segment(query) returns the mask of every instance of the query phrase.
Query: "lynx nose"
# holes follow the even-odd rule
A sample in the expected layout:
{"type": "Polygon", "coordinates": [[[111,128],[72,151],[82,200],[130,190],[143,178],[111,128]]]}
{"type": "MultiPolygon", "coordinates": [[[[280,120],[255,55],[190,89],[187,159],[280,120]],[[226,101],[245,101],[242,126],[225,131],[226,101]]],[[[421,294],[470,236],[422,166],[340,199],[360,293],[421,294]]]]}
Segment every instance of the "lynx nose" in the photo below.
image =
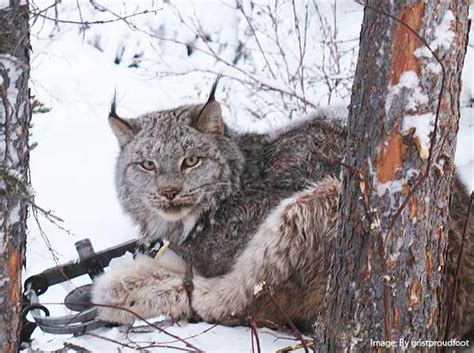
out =
{"type": "Polygon", "coordinates": [[[181,190],[181,188],[179,187],[168,187],[170,188],[162,189],[161,191],[161,195],[165,197],[166,199],[170,201],[174,199],[176,196],[181,190]]]}

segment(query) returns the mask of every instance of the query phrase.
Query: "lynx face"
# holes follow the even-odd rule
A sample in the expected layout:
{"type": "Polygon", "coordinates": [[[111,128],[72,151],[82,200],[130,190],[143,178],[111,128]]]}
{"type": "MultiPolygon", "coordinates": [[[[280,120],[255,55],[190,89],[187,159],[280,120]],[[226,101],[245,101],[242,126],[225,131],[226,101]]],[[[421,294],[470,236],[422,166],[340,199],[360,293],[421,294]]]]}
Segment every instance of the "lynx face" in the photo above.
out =
{"type": "Polygon", "coordinates": [[[119,197],[125,209],[140,223],[144,223],[147,229],[161,219],[169,222],[182,221],[189,217],[194,217],[201,212],[209,208],[219,200],[226,197],[238,187],[243,158],[237,146],[228,138],[224,136],[224,127],[219,104],[213,100],[203,105],[184,106],[173,110],[149,113],[132,120],[127,120],[111,115],[109,119],[112,128],[118,139],[121,149],[116,168],[116,181],[119,197]]]}

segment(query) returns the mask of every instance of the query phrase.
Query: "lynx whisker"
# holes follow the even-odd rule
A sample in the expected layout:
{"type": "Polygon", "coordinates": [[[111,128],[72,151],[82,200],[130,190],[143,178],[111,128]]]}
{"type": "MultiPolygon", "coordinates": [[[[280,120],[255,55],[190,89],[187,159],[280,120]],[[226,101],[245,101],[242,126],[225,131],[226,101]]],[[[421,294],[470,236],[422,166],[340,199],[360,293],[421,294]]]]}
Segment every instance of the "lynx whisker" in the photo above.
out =
{"type": "Polygon", "coordinates": [[[211,183],[206,183],[195,187],[188,190],[188,193],[190,193],[197,190],[201,189],[208,186],[232,186],[233,184],[234,183],[224,182],[209,182],[211,183]]]}

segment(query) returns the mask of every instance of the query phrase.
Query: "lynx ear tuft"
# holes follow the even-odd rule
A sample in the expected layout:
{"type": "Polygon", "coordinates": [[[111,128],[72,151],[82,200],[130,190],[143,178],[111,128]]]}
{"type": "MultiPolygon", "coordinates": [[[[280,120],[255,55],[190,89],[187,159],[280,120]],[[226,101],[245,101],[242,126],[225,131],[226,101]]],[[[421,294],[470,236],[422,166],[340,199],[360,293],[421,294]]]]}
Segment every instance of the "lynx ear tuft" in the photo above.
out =
{"type": "Polygon", "coordinates": [[[116,93],[114,93],[114,97],[112,102],[110,111],[108,119],[110,125],[118,141],[120,146],[122,147],[126,144],[131,141],[136,132],[136,129],[133,124],[130,120],[126,120],[119,117],[116,112],[116,93]]]}
{"type": "Polygon", "coordinates": [[[200,131],[206,133],[213,133],[217,134],[224,135],[225,127],[222,116],[222,111],[219,103],[215,99],[215,94],[218,83],[222,76],[219,74],[216,79],[213,85],[208,99],[206,103],[201,108],[197,117],[195,121],[195,127],[200,131]]]}
{"type": "Polygon", "coordinates": [[[217,87],[217,86],[219,82],[222,77],[222,73],[219,73],[217,76],[215,81],[211,89],[211,91],[209,95],[207,103],[208,102],[215,101],[215,94],[217,87]]]}

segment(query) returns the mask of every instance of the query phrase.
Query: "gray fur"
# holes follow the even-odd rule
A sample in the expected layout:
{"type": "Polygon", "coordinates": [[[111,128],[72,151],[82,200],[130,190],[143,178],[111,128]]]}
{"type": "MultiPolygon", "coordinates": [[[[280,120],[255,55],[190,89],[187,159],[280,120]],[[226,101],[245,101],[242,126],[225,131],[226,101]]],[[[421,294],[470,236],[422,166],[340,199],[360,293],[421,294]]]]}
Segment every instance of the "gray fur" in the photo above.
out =
{"type": "MultiPolygon", "coordinates": [[[[252,303],[256,298],[260,312],[255,314],[263,320],[285,323],[281,318],[275,317],[273,308],[253,294],[254,287],[263,280],[275,289],[277,298],[299,325],[307,329],[315,321],[324,297],[337,209],[339,162],[343,156],[346,131],[336,122],[329,122],[323,117],[307,120],[268,135],[235,133],[224,127],[218,103],[211,99],[204,105],[183,106],[176,109],[146,114],[133,120],[124,120],[114,114],[109,120],[121,147],[116,169],[116,181],[119,198],[124,208],[141,228],[142,241],[146,242],[158,238],[171,240],[172,253],[160,259],[138,258],[130,268],[111,271],[98,279],[93,290],[93,302],[127,307],[146,317],[169,314],[176,318],[191,317],[191,306],[203,320],[231,323],[244,319],[252,303]],[[184,265],[180,257],[192,262],[195,271],[193,301],[189,300],[183,283],[184,265]],[[202,163],[186,173],[181,170],[182,159],[190,155],[202,157],[202,163]],[[171,186],[181,190],[173,201],[166,200],[160,193],[171,186]],[[142,160],[152,160],[157,167],[156,172],[148,172],[138,166],[142,160]],[[184,209],[171,209],[177,205],[186,205],[184,209]]],[[[472,259],[474,255],[474,236],[471,236],[465,250],[454,325],[457,338],[473,328],[474,299],[470,293],[474,292],[474,269],[472,259]]],[[[451,217],[455,226],[451,227],[448,266],[451,282],[460,236],[460,230],[466,199],[464,187],[457,181],[451,217]]],[[[130,313],[111,308],[99,308],[99,316],[108,321],[131,322],[134,318],[130,313]]],[[[469,235],[474,231],[473,220],[469,227],[469,235]]]]}
{"type": "Polygon", "coordinates": [[[193,265],[206,276],[214,276],[228,272],[236,255],[245,245],[271,210],[282,200],[327,175],[338,175],[339,167],[320,157],[315,151],[323,151],[331,160],[338,161],[342,153],[342,146],[335,143],[343,137],[342,128],[332,126],[324,120],[308,120],[273,135],[246,134],[240,135],[230,131],[224,136],[219,133],[202,133],[196,125],[197,117],[204,107],[198,105],[180,107],[173,110],[150,113],[126,122],[134,131],[126,135],[131,137],[123,139],[123,135],[112,120],[111,124],[121,144],[121,149],[116,168],[116,181],[119,198],[124,208],[140,226],[142,235],[149,241],[157,237],[170,240],[175,244],[181,245],[183,238],[189,240],[181,248],[189,248],[193,258],[193,265]],[[192,207],[184,213],[171,216],[159,208],[170,203],[159,195],[161,187],[169,185],[183,185],[183,190],[178,196],[189,201],[192,207]],[[180,173],[180,161],[190,153],[204,157],[203,164],[188,174],[180,173]],[[155,175],[143,171],[137,164],[144,159],[153,159],[160,171],[155,175]],[[220,266],[212,265],[218,261],[220,266]]]}
{"type": "Polygon", "coordinates": [[[220,201],[229,197],[239,189],[239,179],[243,166],[243,156],[236,144],[231,140],[218,133],[209,132],[205,129],[215,130],[215,107],[197,105],[181,107],[177,109],[146,114],[134,120],[126,121],[122,119],[111,118],[111,124],[121,146],[121,150],[116,167],[116,181],[119,198],[123,206],[139,225],[144,236],[166,238],[179,244],[184,230],[190,231],[193,227],[196,219],[204,212],[215,207],[220,201]],[[188,156],[197,156],[202,158],[202,164],[187,174],[181,170],[182,160],[188,156]],[[170,201],[160,195],[161,190],[171,187],[183,188],[174,201],[170,201]],[[143,170],[138,163],[144,160],[154,161],[158,170],[151,173],[143,170]],[[118,125],[125,121],[131,128],[129,132],[125,132],[118,125]],[[205,118],[199,116],[200,112],[206,113],[205,118]]]}

